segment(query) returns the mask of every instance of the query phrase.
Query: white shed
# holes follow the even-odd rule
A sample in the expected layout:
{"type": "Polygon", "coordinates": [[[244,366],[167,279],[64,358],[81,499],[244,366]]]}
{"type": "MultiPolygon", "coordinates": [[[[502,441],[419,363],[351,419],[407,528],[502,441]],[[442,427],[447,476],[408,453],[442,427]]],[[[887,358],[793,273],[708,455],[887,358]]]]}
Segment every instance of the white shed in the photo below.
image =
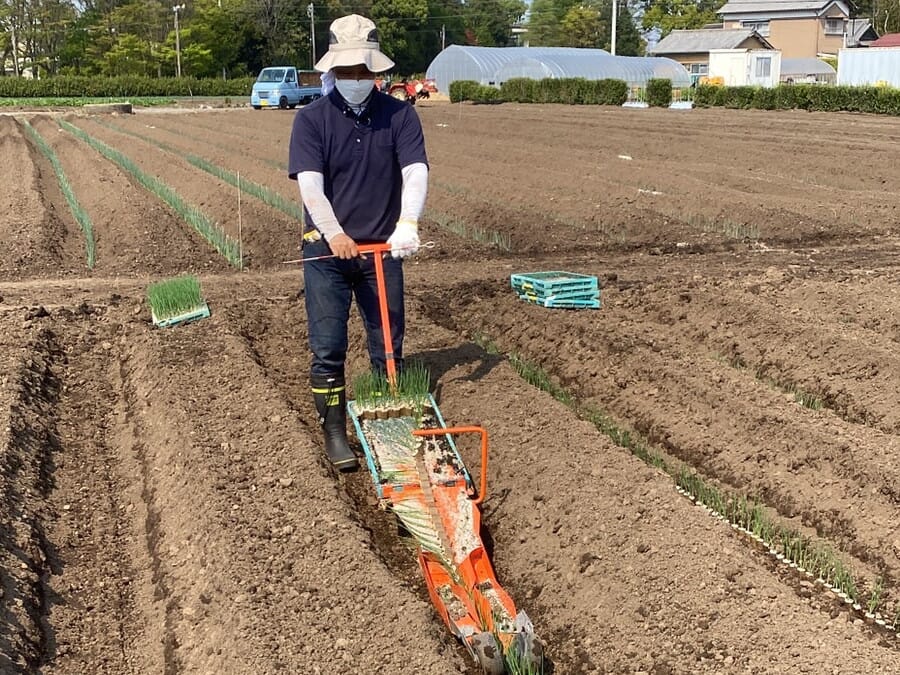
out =
{"type": "Polygon", "coordinates": [[[781,52],[776,50],[736,49],[715,49],[709,51],[709,78],[723,78],[723,84],[727,86],[753,86],[774,87],[780,82],[781,52]]]}

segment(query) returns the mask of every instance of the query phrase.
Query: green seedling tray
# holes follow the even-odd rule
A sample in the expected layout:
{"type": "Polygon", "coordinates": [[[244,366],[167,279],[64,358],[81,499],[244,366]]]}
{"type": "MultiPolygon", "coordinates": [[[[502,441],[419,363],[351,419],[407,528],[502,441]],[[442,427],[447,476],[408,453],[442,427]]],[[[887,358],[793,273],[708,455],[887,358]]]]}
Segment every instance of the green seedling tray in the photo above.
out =
{"type": "Polygon", "coordinates": [[[157,318],[151,309],[151,313],[154,325],[158,327],[169,327],[178,324],[197,320],[209,317],[210,313],[207,303],[204,302],[201,306],[187,312],[171,317],[166,318],[161,320],[157,318]]]}

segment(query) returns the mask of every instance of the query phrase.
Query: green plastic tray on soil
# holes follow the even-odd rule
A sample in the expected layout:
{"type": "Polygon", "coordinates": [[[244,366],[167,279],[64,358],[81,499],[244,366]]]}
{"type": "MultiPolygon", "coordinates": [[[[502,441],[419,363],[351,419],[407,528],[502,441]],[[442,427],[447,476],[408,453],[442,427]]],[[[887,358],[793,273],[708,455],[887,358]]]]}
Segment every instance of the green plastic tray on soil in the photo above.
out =
{"type": "Polygon", "coordinates": [[[203,305],[192,310],[175,316],[162,319],[158,319],[151,309],[151,315],[155,326],[160,327],[168,327],[179,324],[206,318],[210,316],[210,311],[206,302],[203,305]]]}
{"type": "Polygon", "coordinates": [[[540,272],[513,274],[510,278],[511,286],[518,291],[527,291],[539,295],[544,295],[563,292],[580,291],[584,292],[597,291],[599,287],[597,277],[593,276],[561,271],[547,271],[540,272]]]}
{"type": "Polygon", "coordinates": [[[520,295],[518,297],[524,301],[544,307],[549,308],[586,309],[599,309],[601,305],[599,299],[541,299],[520,295]]]}
{"type": "Polygon", "coordinates": [[[549,293],[537,293],[531,290],[522,290],[516,289],[518,295],[524,299],[547,301],[545,300],[600,300],[600,290],[572,290],[549,293]]]}

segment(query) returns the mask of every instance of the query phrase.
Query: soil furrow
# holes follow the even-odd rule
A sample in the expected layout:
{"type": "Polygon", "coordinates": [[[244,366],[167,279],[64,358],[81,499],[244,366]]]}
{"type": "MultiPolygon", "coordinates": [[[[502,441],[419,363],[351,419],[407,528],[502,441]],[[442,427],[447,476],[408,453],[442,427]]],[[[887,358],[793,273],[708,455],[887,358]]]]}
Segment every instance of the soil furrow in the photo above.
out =
{"type": "Polygon", "coordinates": [[[132,559],[126,542],[131,533],[130,518],[133,509],[122,500],[129,477],[123,474],[117,452],[114,413],[119,396],[110,380],[112,342],[104,311],[85,306],[79,311],[61,310],[54,314],[62,351],[66,354],[60,365],[61,392],[56,406],[58,446],[54,452],[53,489],[47,497],[52,517],[46,530],[53,547],[50,569],[43,582],[52,601],[48,603],[46,619],[54,638],[45,655],[42,673],[145,673],[152,662],[146,659],[144,641],[140,628],[146,623],[136,603],[136,566],[143,564],[142,558],[132,559]]]}
{"type": "MultiPolygon", "coordinates": [[[[241,305],[230,306],[228,312],[256,361],[277,390],[283,395],[304,420],[315,419],[308,382],[308,358],[305,346],[307,337],[302,302],[241,305]]],[[[353,519],[370,534],[370,545],[401,587],[410,588],[423,603],[430,604],[428,592],[410,540],[400,536],[398,522],[392,514],[379,507],[369,471],[363,469],[353,474],[340,476],[340,486],[353,508],[353,519]]],[[[366,368],[367,358],[361,325],[354,321],[348,367],[348,373],[361,372],[366,368]]],[[[455,651],[464,664],[460,669],[475,675],[480,672],[461,644],[446,634],[443,641],[449,651],[455,651]]],[[[437,615],[433,613],[432,621],[439,636],[445,630],[437,615]]],[[[350,431],[350,442],[360,454],[362,449],[350,431]]],[[[321,460],[324,451],[317,442],[316,451],[321,460]]]]}
{"type": "Polygon", "coordinates": [[[96,263],[93,273],[103,275],[125,275],[168,274],[185,271],[223,270],[228,266],[203,238],[162,202],[143,188],[114,164],[60,128],[54,119],[35,118],[31,123],[57,154],[76,197],[91,219],[96,245],[96,263]]]}
{"type": "Polygon", "coordinates": [[[177,192],[187,204],[197,208],[235,240],[242,236],[245,266],[255,269],[277,267],[294,252],[297,244],[299,224],[286,215],[255,200],[244,197],[239,210],[237,188],[190,164],[185,160],[148,143],[115,131],[89,118],[78,118],[74,123],[96,138],[119,149],[144,172],[155,177],[177,192]]]}
{"type": "Polygon", "coordinates": [[[442,652],[427,618],[428,605],[397,586],[367,547],[365,533],[351,520],[348,504],[337,497],[331,476],[321,468],[321,458],[297,415],[264,376],[244,341],[229,331],[223,315],[183,329],[150,332],[136,324],[129,329],[124,378],[130,389],[137,437],[142,440],[148,486],[146,490],[155,538],[151,545],[160,561],[157,575],[173,646],[167,662],[169,672],[200,670],[204,672],[328,672],[327,664],[350,669],[368,653],[380,653],[384,669],[442,674],[453,660],[442,652]],[[366,595],[367,613],[359,614],[358,596],[366,595]],[[385,618],[383,623],[371,623],[372,614],[385,618]]]}
{"type": "Polygon", "coordinates": [[[25,330],[3,344],[12,356],[3,375],[6,400],[2,454],[2,498],[0,506],[0,580],[4,602],[0,614],[0,663],[4,672],[35,672],[54,649],[55,635],[45,618],[54,597],[44,582],[58,560],[46,535],[46,527],[52,516],[45,500],[53,485],[53,468],[58,447],[56,406],[60,391],[58,372],[61,356],[56,337],[51,331],[26,319],[25,330]]]}
{"type": "MultiPolygon", "coordinates": [[[[559,672],[667,671],[672,672],[760,672],[785,669],[798,662],[824,666],[830,661],[817,649],[843,649],[844,640],[831,631],[841,622],[833,620],[830,602],[801,588],[784,587],[769,573],[767,561],[727,534],[728,530],[675,494],[670,479],[609,444],[608,440],[550,397],[527,386],[498,359],[473,348],[462,349],[459,334],[439,331],[425,319],[432,315],[427,307],[416,307],[409,332],[416,347],[436,375],[442,412],[453,423],[482,423],[492,436],[491,467],[486,524],[492,535],[494,558],[500,577],[548,640],[548,651],[559,662],[559,672]],[[769,643],[776,623],[801,617],[804,626],[818,625],[794,645],[809,644],[788,656],[769,643]],[[772,622],[747,622],[746,617],[771,617],[772,622]],[[733,603],[741,608],[739,620],[727,609],[733,603]],[[678,601],[682,591],[691,595],[691,603],[678,601]],[[741,648],[748,640],[757,645],[752,651],[741,648]],[[603,647],[613,643],[624,645],[619,651],[603,647]]],[[[852,649],[880,652],[877,636],[861,634],[852,649]]],[[[898,659],[889,649],[877,657],[886,668],[898,659]]],[[[464,449],[469,466],[477,466],[477,448],[464,449]]]]}
{"type": "MultiPolygon", "coordinates": [[[[454,293],[452,298],[471,298],[451,303],[450,320],[469,335],[482,331],[507,350],[516,351],[558,377],[560,382],[662,445],[672,454],[741,491],[759,495],[789,518],[797,517],[862,560],[888,573],[893,578],[900,578],[900,552],[892,546],[894,505],[887,489],[900,479],[888,458],[896,451],[896,443],[875,431],[847,423],[828,414],[808,411],[769,385],[704,355],[690,342],[683,343],[628,314],[640,301],[621,301],[615,291],[608,292],[606,321],[596,322],[590,312],[550,312],[518,303],[511,291],[491,290],[484,285],[454,293]],[[846,515],[837,520],[834,508],[846,515]],[[822,508],[823,496],[831,506],[822,508]]],[[[443,311],[436,296],[428,300],[431,316],[443,311]]]]}
{"type": "Polygon", "coordinates": [[[58,181],[48,160],[26,139],[24,130],[14,117],[1,117],[0,122],[0,154],[4,159],[0,176],[0,210],[4,214],[0,224],[0,234],[3,244],[0,254],[0,277],[7,279],[65,274],[86,269],[86,256],[80,231],[59,188],[58,181]]]}

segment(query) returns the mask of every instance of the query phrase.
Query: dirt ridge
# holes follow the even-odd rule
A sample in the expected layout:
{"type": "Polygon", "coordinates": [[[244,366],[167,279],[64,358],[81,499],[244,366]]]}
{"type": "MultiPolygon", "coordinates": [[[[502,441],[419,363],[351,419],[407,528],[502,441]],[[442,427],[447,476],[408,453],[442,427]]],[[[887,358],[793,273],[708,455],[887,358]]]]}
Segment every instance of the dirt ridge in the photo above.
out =
{"type": "Polygon", "coordinates": [[[15,397],[9,408],[8,437],[3,451],[2,490],[4,496],[0,506],[0,539],[3,545],[0,560],[4,601],[0,616],[0,639],[7,644],[1,650],[5,668],[35,669],[45,661],[53,634],[46,621],[49,599],[45,580],[53,563],[52,547],[45,535],[46,524],[52,520],[46,509],[45,499],[52,488],[53,454],[57,447],[55,404],[59,396],[60,384],[56,372],[60,351],[54,332],[38,328],[30,338],[21,353],[18,365],[8,384],[15,397]]]}

